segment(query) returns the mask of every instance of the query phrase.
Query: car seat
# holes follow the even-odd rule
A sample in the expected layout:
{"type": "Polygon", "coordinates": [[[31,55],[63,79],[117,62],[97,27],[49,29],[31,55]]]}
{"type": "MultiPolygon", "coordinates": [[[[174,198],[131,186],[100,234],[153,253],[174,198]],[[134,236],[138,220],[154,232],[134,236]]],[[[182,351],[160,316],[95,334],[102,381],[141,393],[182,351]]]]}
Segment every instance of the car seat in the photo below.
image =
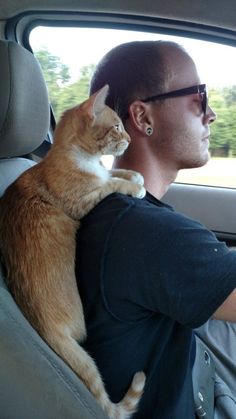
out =
{"type": "MultiPolygon", "coordinates": [[[[80,380],[73,372],[47,345],[34,330],[24,317],[15,303],[5,284],[3,268],[0,267],[0,412],[0,419],[106,419],[107,417],[93,397],[80,380]]],[[[38,63],[34,56],[28,51],[16,43],[0,40],[0,88],[1,92],[0,101],[0,196],[8,185],[35,162],[22,156],[28,155],[42,143],[46,137],[49,125],[49,104],[46,86],[38,63]]]]}

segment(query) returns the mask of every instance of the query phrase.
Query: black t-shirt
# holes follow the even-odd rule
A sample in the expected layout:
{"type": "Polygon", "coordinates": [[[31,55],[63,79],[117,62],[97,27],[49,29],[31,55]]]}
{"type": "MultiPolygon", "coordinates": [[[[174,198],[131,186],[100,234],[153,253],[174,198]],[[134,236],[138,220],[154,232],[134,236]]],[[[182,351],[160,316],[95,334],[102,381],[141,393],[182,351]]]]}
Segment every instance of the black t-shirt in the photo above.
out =
{"type": "Polygon", "coordinates": [[[236,253],[228,250],[227,246],[217,240],[215,236],[200,224],[176,212],[170,207],[157,200],[149,194],[142,200],[115,193],[105,199],[83,219],[77,242],[76,272],[79,289],[84,307],[88,336],[84,346],[96,361],[112,401],[117,402],[121,400],[128,388],[135,372],[143,370],[147,376],[146,388],[134,419],[194,419],[194,407],[192,391],[191,371],[195,353],[195,344],[192,329],[205,323],[233,290],[236,286],[236,253]]]}

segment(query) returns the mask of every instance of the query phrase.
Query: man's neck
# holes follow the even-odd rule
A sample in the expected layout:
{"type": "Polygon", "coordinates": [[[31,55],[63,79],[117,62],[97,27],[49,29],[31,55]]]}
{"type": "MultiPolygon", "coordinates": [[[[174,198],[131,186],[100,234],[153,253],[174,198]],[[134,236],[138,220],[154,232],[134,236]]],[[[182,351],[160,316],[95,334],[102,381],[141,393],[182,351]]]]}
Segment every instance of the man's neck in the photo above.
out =
{"type": "Polygon", "coordinates": [[[136,171],[141,173],[144,177],[144,184],[146,189],[155,197],[160,200],[164,196],[168,189],[170,185],[175,179],[177,175],[177,170],[170,170],[166,165],[151,159],[148,160],[139,158],[139,162],[135,158],[131,160],[127,154],[126,154],[114,160],[113,169],[127,169],[136,171]]]}

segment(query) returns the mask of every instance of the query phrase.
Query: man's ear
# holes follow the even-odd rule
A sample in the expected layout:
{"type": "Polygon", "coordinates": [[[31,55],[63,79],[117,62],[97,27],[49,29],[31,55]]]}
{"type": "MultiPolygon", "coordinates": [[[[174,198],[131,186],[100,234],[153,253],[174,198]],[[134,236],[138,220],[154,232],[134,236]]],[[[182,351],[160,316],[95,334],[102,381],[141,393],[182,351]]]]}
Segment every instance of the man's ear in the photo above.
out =
{"type": "Polygon", "coordinates": [[[145,103],[139,100],[135,100],[137,101],[132,102],[128,109],[129,117],[131,121],[133,126],[141,133],[145,135],[146,135],[147,129],[148,127],[152,126],[152,116],[150,110],[151,110],[150,105],[149,103],[145,103]]]}

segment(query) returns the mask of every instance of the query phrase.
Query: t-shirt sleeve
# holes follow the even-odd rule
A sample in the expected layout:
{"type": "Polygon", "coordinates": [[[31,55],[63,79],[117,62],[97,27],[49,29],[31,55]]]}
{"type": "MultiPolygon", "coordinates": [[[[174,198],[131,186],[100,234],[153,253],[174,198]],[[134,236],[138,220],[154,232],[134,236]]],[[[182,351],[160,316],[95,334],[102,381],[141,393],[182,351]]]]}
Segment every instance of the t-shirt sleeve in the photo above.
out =
{"type": "Polygon", "coordinates": [[[229,250],[225,243],[219,242],[215,236],[198,222],[190,219],[165,207],[156,209],[154,206],[133,204],[124,210],[112,225],[107,240],[102,260],[101,287],[103,295],[104,303],[111,314],[120,320],[134,322],[159,313],[167,316],[188,327],[195,328],[206,322],[229,295],[236,286],[236,252],[229,250]]]}

